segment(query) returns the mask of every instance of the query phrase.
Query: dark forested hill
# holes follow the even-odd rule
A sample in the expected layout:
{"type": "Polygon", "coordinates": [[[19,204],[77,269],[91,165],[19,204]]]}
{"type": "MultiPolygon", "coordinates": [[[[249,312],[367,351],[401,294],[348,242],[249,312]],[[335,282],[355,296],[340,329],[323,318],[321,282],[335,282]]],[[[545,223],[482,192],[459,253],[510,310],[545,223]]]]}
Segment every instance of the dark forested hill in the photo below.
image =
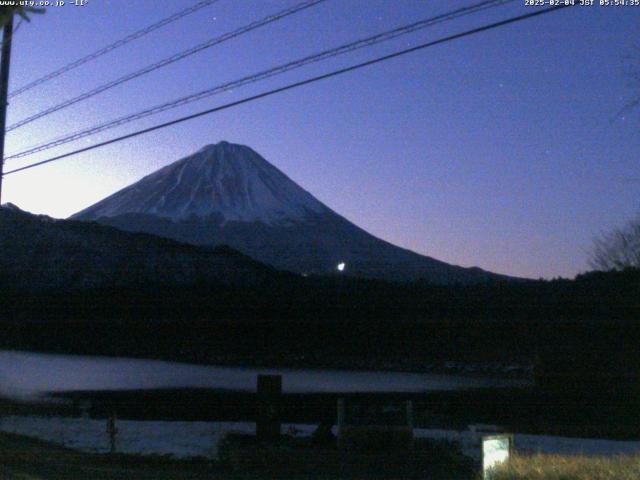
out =
{"type": "Polygon", "coordinates": [[[640,331],[640,271],[592,272],[570,280],[538,281],[499,281],[473,285],[435,285],[424,282],[406,284],[341,276],[303,276],[271,269],[227,248],[217,249],[201,248],[143,234],[129,233],[92,223],[55,220],[5,208],[0,211],[0,347],[94,354],[128,355],[218,363],[325,366],[389,366],[419,368],[432,360],[503,361],[533,362],[542,357],[552,364],[581,365],[593,372],[593,365],[609,365],[609,370],[635,362],[640,331]]]}
{"type": "Polygon", "coordinates": [[[239,253],[224,247],[213,248],[197,247],[145,234],[130,233],[93,223],[53,219],[49,217],[34,215],[9,207],[2,207],[0,211],[0,282],[11,289],[37,291],[144,285],[149,283],[179,285],[199,283],[239,284],[248,285],[259,284],[280,275],[273,268],[262,265],[239,253]]]}

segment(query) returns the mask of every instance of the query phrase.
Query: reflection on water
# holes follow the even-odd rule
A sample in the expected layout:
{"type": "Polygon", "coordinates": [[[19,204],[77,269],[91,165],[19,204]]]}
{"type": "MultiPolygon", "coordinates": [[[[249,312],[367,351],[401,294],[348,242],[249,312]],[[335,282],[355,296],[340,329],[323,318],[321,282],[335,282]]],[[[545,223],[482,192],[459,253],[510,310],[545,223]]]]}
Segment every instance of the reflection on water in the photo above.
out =
{"type": "Polygon", "coordinates": [[[44,354],[16,351],[0,351],[0,395],[15,397],[31,398],[55,391],[172,388],[186,387],[201,388],[213,388],[243,391],[255,391],[256,375],[264,373],[281,373],[283,377],[283,391],[290,393],[376,392],[415,392],[496,386],[519,385],[521,381],[506,379],[494,379],[399,372],[354,371],[342,370],[302,370],[208,366],[152,360],[44,354]]]}

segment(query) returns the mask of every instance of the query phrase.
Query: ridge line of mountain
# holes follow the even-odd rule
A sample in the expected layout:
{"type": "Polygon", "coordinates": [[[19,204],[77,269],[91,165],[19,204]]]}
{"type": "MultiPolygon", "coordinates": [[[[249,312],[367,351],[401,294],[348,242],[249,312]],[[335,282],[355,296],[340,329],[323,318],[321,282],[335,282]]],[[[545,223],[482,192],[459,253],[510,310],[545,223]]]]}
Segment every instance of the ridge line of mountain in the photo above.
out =
{"type": "Polygon", "coordinates": [[[332,210],[249,147],[223,141],[205,147],[152,173],[89,207],[73,215],[71,219],[95,221],[128,231],[146,232],[196,245],[208,246],[226,244],[250,257],[279,269],[307,275],[314,274],[324,275],[335,273],[339,264],[352,276],[406,282],[422,280],[439,284],[478,283],[494,280],[518,280],[512,277],[486,271],[478,267],[463,267],[446,263],[394,245],[367,232],[332,210]]]}

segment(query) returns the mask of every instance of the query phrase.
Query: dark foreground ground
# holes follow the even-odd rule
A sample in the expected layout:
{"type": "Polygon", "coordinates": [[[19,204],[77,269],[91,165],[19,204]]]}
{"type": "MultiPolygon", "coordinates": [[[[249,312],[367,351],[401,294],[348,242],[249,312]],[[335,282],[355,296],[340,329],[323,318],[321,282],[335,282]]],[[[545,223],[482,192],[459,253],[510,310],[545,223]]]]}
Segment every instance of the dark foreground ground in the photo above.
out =
{"type": "Polygon", "coordinates": [[[138,479],[142,480],[195,479],[214,479],[233,478],[203,462],[178,462],[159,458],[149,459],[127,456],[103,456],[84,454],[40,441],[3,433],[0,437],[0,480],[76,480],[99,479],[111,480],[138,479]]]}
{"type": "MultiPolygon", "coordinates": [[[[116,455],[93,455],[80,453],[44,442],[8,434],[0,434],[0,480],[86,480],[91,479],[118,480],[141,479],[167,480],[194,479],[226,480],[263,479],[321,479],[325,480],[379,478],[416,478],[438,480],[474,480],[478,478],[474,470],[461,458],[458,464],[455,457],[436,458],[432,464],[424,466],[417,475],[394,475],[393,471],[379,470],[373,473],[369,471],[365,473],[350,472],[334,473],[296,473],[284,468],[267,471],[254,470],[248,471],[235,471],[224,465],[203,461],[177,461],[160,457],[147,457],[116,455]]],[[[296,463],[300,465],[306,459],[298,458],[296,463]]]]}
{"type": "MultiPolygon", "coordinates": [[[[153,479],[162,480],[177,479],[241,480],[250,479],[320,479],[327,480],[381,478],[391,479],[420,478],[424,480],[480,480],[479,474],[464,461],[456,462],[455,456],[435,457],[436,461],[418,476],[380,472],[373,476],[368,472],[360,475],[344,472],[337,474],[318,473],[314,474],[297,474],[290,471],[235,471],[224,465],[201,460],[177,461],[162,457],[145,457],[121,455],[93,455],[80,453],[44,442],[20,436],[0,433],[0,480],[77,480],[94,479],[98,480],[153,479]]],[[[638,457],[593,457],[546,455],[516,456],[508,467],[496,473],[495,480],[556,480],[560,479],[583,480],[634,480],[640,477],[638,457]]],[[[305,462],[301,455],[295,460],[305,462]]]]}

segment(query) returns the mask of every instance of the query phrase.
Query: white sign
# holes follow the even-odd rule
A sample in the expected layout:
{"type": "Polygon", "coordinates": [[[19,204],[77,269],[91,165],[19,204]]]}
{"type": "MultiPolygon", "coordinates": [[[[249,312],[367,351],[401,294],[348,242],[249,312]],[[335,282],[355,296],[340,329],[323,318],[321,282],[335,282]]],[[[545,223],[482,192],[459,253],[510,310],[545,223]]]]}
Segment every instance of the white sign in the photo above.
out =
{"type": "Polygon", "coordinates": [[[482,456],[483,480],[491,480],[492,469],[508,460],[513,446],[513,437],[510,435],[494,435],[482,437],[482,456]]]}

